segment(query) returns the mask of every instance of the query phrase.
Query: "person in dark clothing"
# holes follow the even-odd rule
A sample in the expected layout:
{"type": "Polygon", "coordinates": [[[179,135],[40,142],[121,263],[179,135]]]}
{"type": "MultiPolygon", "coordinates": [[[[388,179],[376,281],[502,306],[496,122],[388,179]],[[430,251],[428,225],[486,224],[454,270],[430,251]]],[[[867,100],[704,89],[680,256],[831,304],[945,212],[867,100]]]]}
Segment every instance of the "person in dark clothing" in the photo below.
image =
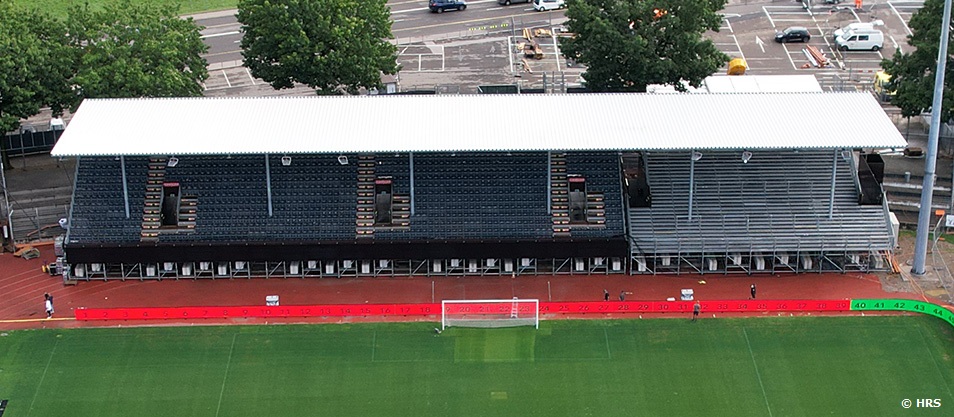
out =
{"type": "Polygon", "coordinates": [[[751,298],[752,299],[756,299],[756,285],[753,283],[750,288],[751,298]]]}
{"type": "Polygon", "coordinates": [[[604,301],[608,301],[610,296],[610,292],[609,294],[608,290],[604,289],[604,301]]]}
{"type": "Polygon", "coordinates": [[[621,291],[619,295],[619,301],[625,301],[625,291],[621,291]]]}
{"type": "Polygon", "coordinates": [[[699,314],[701,310],[701,306],[699,302],[697,300],[693,306],[693,310],[692,317],[691,321],[695,321],[699,314]]]}

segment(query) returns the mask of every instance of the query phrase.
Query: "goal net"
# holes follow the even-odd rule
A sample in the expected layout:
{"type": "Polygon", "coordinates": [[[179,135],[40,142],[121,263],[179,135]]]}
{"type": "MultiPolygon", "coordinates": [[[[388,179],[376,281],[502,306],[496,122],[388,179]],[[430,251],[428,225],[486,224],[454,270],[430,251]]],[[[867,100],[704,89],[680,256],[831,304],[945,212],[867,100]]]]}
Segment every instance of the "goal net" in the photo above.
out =
{"type": "Polygon", "coordinates": [[[499,327],[532,326],[539,329],[539,299],[522,299],[514,298],[507,300],[442,300],[442,329],[450,326],[495,328],[499,327]]]}

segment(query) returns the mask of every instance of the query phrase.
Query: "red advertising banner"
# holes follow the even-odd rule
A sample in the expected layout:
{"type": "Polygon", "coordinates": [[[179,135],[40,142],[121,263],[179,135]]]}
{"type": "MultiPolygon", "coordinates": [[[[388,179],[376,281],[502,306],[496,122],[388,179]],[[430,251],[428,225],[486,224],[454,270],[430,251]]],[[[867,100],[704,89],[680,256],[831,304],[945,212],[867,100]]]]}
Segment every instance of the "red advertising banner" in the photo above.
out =
{"type": "MultiPolygon", "coordinates": [[[[592,313],[599,314],[622,313],[682,313],[691,312],[695,301],[633,301],[631,302],[553,302],[540,304],[540,314],[585,314],[592,313]]],[[[700,301],[701,312],[715,313],[734,312],[803,312],[826,311],[850,311],[851,300],[844,300],[732,300],[700,301]]]]}
{"type": "MultiPolygon", "coordinates": [[[[81,308],[75,310],[76,320],[143,320],[223,318],[317,317],[362,317],[413,316],[440,316],[441,304],[359,304],[291,306],[185,307],[161,308],[81,308]]],[[[543,302],[539,304],[540,314],[631,314],[690,313],[694,305],[693,301],[633,301],[629,302],[543,302]]],[[[701,313],[748,312],[795,312],[850,311],[851,300],[738,300],[700,301],[701,313]]]]}

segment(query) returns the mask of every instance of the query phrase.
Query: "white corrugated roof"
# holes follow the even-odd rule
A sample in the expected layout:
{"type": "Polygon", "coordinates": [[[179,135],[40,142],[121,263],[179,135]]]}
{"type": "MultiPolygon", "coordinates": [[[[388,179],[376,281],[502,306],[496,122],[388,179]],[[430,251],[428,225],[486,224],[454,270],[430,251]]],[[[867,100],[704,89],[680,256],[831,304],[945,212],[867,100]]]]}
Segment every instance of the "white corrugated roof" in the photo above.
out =
{"type": "Polygon", "coordinates": [[[559,150],[677,150],[700,149],[866,148],[901,148],[907,144],[875,99],[868,93],[682,94],[675,95],[627,94],[378,96],[240,98],[85,99],[52,152],[52,156],[131,155],[349,153],[372,152],[429,152],[559,150]]]}
{"type": "Polygon", "coordinates": [[[749,75],[741,76],[710,76],[705,79],[705,84],[709,93],[775,93],[822,92],[822,88],[814,75],[802,74],[804,75],[765,75],[753,76],[749,75]]]}

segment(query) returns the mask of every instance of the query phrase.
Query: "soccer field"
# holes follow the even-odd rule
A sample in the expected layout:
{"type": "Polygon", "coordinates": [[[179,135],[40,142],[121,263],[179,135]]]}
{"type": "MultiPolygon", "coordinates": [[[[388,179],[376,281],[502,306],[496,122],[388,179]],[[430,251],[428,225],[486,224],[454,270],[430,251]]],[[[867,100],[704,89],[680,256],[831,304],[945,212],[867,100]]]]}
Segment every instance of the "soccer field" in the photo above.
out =
{"type": "Polygon", "coordinates": [[[4,417],[33,416],[415,416],[777,416],[947,415],[954,406],[954,328],[933,317],[896,317],[713,319],[691,322],[685,319],[544,321],[538,331],[531,328],[487,329],[451,328],[437,336],[431,323],[138,328],[12,331],[0,336],[0,398],[9,400],[4,417]],[[902,399],[941,399],[941,408],[903,410],[902,399]]]}

